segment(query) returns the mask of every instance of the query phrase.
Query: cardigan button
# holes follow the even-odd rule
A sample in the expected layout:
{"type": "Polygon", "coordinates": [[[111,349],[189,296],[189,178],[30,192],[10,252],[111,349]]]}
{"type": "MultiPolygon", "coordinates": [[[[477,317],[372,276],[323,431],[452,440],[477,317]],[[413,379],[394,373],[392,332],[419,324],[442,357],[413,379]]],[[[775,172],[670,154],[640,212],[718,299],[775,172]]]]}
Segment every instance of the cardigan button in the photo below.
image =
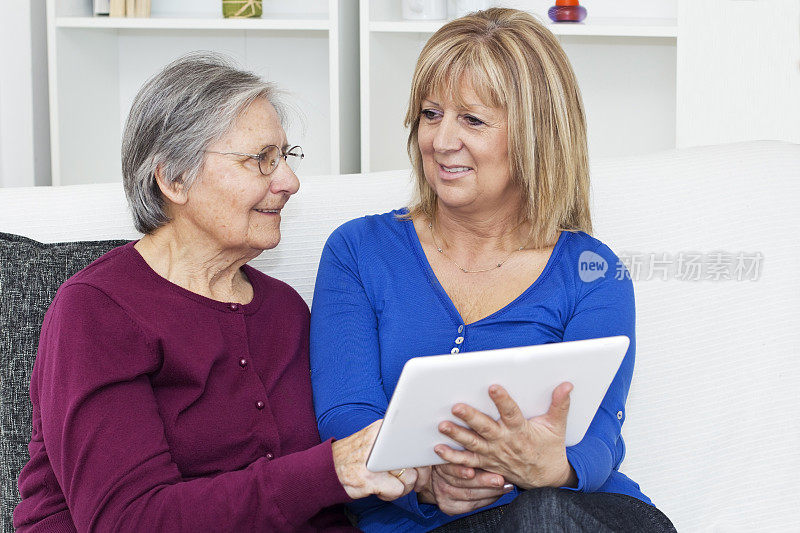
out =
{"type": "Polygon", "coordinates": [[[458,330],[458,332],[459,334],[463,332],[464,326],[465,325],[459,325],[458,330]]]}
{"type": "Polygon", "coordinates": [[[455,343],[460,345],[464,340],[465,339],[461,336],[460,336],[455,339],[455,343]]]}
{"type": "Polygon", "coordinates": [[[622,410],[618,411],[616,415],[618,419],[618,420],[622,420],[623,416],[623,412],[621,411],[622,410]]]}
{"type": "Polygon", "coordinates": [[[451,354],[456,354],[460,351],[458,347],[455,347],[451,349],[451,354]]]}
{"type": "Polygon", "coordinates": [[[257,401],[255,405],[258,410],[263,410],[265,407],[265,403],[262,401],[257,401]]]}
{"type": "Polygon", "coordinates": [[[268,453],[265,454],[266,459],[268,460],[272,460],[274,457],[274,455],[273,454],[268,452],[268,453]]]}
{"type": "Polygon", "coordinates": [[[246,368],[248,363],[246,359],[242,358],[239,361],[239,363],[240,367],[245,368],[246,368]]]}
{"type": "Polygon", "coordinates": [[[238,311],[240,306],[236,303],[230,303],[228,306],[231,311],[238,311]]]}

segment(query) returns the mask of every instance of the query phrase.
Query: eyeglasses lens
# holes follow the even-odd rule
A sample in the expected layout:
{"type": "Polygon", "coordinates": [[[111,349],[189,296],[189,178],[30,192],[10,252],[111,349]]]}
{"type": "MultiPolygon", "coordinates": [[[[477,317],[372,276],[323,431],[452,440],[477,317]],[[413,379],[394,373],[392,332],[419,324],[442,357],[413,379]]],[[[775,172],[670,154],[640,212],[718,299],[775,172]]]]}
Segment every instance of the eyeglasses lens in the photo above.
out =
{"type": "Polygon", "coordinates": [[[279,165],[281,157],[284,157],[288,165],[293,172],[297,171],[304,156],[303,149],[299,146],[293,146],[283,155],[278,147],[273,145],[265,148],[259,155],[259,170],[265,176],[271,174],[279,165]]]}
{"type": "Polygon", "coordinates": [[[289,166],[293,172],[297,171],[304,156],[303,149],[299,146],[295,146],[286,151],[286,161],[289,166]]]}
{"type": "Polygon", "coordinates": [[[276,169],[280,161],[281,154],[279,148],[276,146],[268,146],[259,153],[259,170],[264,175],[269,175],[276,169]]]}

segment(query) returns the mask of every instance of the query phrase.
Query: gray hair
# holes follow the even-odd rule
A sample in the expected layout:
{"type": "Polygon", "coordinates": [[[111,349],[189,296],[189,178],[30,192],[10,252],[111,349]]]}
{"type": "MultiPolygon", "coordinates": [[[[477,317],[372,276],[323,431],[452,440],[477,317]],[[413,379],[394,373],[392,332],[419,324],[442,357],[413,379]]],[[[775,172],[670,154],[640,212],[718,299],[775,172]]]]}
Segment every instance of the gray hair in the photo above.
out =
{"type": "Polygon", "coordinates": [[[255,74],[238,69],[225,56],[209,53],[192,53],[175,60],[146,82],[135,97],[125,127],[122,139],[122,170],[124,187],[136,229],[145,234],[151,233],[171,220],[165,211],[165,200],[156,181],[156,169],[160,166],[163,177],[170,184],[178,182],[188,189],[197,177],[204,161],[204,152],[210,144],[227,133],[241,113],[257,98],[266,98],[275,108],[283,124],[286,116],[278,89],[255,74]]]}

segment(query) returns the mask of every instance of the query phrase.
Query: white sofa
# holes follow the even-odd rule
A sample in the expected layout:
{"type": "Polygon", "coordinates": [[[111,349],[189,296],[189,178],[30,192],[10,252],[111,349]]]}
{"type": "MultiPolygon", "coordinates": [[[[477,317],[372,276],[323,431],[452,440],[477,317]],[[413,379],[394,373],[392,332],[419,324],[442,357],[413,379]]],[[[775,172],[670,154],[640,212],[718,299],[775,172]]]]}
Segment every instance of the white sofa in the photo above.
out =
{"type": "MultiPolygon", "coordinates": [[[[800,474],[800,170],[800,145],[764,141],[670,151],[643,156],[592,161],[594,234],[630,263],[637,297],[637,363],[624,432],[628,452],[622,467],[675,523],[679,531],[798,531],[796,479],[800,474]],[[744,272],[744,280],[683,280],[664,268],[677,268],[677,258],[698,253],[705,262],[703,276],[721,268],[715,252],[742,253],[759,272],[744,272]],[[661,261],[649,280],[649,253],[661,261]]],[[[294,286],[310,305],[318,257],[327,235],[342,221],[365,214],[383,212],[406,204],[411,189],[407,170],[359,175],[301,177],[301,190],[285,209],[282,243],[253,262],[254,266],[294,286]]],[[[138,237],[130,222],[120,184],[50,188],[0,189],[0,230],[50,242],[138,237]]]]}

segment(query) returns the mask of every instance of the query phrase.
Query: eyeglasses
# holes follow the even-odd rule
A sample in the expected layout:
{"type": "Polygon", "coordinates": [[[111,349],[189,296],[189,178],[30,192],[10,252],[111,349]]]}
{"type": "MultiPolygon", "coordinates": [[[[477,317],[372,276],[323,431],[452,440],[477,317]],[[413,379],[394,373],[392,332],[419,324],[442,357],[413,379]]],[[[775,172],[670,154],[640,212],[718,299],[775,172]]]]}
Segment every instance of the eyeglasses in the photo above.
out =
{"type": "Polygon", "coordinates": [[[275,145],[268,145],[257,154],[251,154],[236,152],[222,152],[206,150],[207,153],[214,153],[224,155],[235,155],[248,157],[257,161],[260,173],[265,176],[270,175],[278,166],[282,157],[292,171],[296,172],[301,162],[304,158],[303,148],[297,145],[291,147],[284,151],[279,147],[275,145]]]}

